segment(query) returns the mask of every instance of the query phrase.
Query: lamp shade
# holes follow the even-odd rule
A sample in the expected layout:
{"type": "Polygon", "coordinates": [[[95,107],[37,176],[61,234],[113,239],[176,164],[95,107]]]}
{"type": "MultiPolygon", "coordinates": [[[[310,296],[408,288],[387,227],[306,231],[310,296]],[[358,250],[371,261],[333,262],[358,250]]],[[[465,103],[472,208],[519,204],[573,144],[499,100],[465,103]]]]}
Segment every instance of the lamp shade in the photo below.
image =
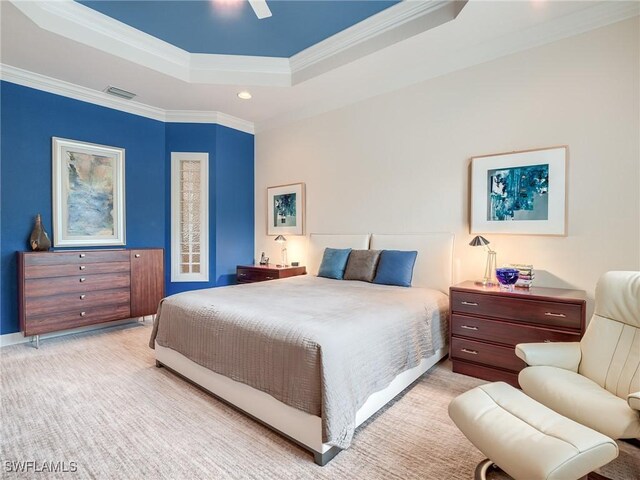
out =
{"type": "Polygon", "coordinates": [[[471,246],[484,246],[489,244],[490,243],[488,240],[481,236],[475,236],[469,244],[471,246]]]}
{"type": "Polygon", "coordinates": [[[274,240],[277,242],[286,242],[286,238],[282,235],[278,235],[274,240]]]}

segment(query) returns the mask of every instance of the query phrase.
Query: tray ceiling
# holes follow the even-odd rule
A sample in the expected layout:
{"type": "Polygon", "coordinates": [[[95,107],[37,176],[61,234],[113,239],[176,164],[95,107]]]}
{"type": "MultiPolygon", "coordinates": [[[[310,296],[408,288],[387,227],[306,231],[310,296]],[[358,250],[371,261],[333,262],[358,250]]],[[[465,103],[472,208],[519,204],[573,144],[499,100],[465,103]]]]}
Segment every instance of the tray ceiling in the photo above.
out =
{"type": "Polygon", "coordinates": [[[78,2],[92,9],[191,53],[257,56],[287,58],[359,22],[394,5],[400,1],[366,0],[268,0],[267,3],[272,13],[270,18],[258,19],[248,2],[244,0],[151,1],[132,1],[93,0],[78,2]]]}

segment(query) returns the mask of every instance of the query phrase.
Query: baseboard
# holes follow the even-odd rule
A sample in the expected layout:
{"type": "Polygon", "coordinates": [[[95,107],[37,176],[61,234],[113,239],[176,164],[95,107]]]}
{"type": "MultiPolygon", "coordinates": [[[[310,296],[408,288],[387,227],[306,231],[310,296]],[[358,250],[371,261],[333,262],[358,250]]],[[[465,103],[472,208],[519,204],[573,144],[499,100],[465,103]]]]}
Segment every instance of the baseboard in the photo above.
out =
{"type": "MultiPolygon", "coordinates": [[[[140,319],[132,318],[130,319],[120,320],[103,324],[92,325],[63,331],[40,335],[40,341],[56,337],[81,333],[89,331],[105,329],[138,322],[140,319]]],[[[15,332],[15,333],[0,335],[0,348],[7,346],[30,342],[32,337],[28,336],[25,337],[21,332],[15,332]]],[[[144,319],[151,318],[154,316],[149,316],[147,317],[140,317],[144,319]]]]}
{"type": "Polygon", "coordinates": [[[29,340],[29,337],[24,337],[20,331],[15,333],[0,335],[0,347],[2,347],[16,344],[23,343],[29,340]]]}

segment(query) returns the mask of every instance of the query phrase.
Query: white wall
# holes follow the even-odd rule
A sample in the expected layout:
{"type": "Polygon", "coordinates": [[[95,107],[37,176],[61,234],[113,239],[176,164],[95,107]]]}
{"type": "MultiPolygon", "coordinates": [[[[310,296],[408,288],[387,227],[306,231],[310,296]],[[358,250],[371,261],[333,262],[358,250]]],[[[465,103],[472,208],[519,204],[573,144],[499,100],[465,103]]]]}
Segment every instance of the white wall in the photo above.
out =
{"type": "MultiPolygon", "coordinates": [[[[478,155],[567,144],[570,149],[568,180],[568,237],[487,235],[498,254],[498,263],[518,262],[535,264],[538,285],[583,288],[592,295],[599,274],[612,269],[640,269],[640,132],[639,17],[621,23],[473,67],[256,135],[256,254],[264,250],[277,260],[280,252],[272,237],[266,236],[266,186],[305,181],[307,188],[307,232],[337,233],[453,231],[456,235],[454,281],[481,277],[486,254],[480,249],[469,247],[468,202],[469,158],[478,155]]],[[[289,260],[304,261],[305,239],[289,237],[289,260]]]]}

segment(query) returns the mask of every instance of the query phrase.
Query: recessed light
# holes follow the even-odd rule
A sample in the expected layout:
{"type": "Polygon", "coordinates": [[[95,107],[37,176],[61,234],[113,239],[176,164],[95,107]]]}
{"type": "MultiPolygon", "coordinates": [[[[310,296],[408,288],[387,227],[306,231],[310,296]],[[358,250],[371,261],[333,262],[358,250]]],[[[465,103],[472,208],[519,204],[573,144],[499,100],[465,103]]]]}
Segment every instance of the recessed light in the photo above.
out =
{"type": "Polygon", "coordinates": [[[252,96],[250,92],[246,91],[242,91],[237,94],[237,95],[240,99],[247,100],[252,98],[252,96]]]}

